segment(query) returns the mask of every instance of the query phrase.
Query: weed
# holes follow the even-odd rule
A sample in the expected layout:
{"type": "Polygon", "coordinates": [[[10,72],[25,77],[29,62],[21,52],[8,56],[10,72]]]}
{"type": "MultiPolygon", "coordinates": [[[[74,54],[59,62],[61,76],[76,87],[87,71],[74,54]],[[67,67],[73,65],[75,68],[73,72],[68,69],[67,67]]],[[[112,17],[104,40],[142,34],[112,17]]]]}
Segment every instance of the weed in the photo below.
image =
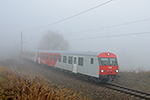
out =
{"type": "Polygon", "coordinates": [[[150,79],[149,81],[150,77],[150,71],[146,71],[140,70],[138,72],[134,71],[129,71],[131,72],[124,71],[119,73],[120,77],[119,76],[118,80],[115,81],[115,83],[130,87],[136,89],[147,92],[150,92],[150,84],[149,86],[150,82],[150,79]]]}
{"type": "Polygon", "coordinates": [[[5,100],[88,100],[91,98],[88,98],[81,93],[77,93],[75,90],[71,90],[67,88],[64,86],[59,86],[50,84],[50,82],[46,80],[40,79],[38,77],[32,78],[31,77],[26,75],[22,77],[19,77],[14,74],[14,73],[9,70],[5,68],[0,68],[1,75],[4,79],[4,81],[1,81],[0,84],[1,89],[0,94],[0,99],[5,100]]]}

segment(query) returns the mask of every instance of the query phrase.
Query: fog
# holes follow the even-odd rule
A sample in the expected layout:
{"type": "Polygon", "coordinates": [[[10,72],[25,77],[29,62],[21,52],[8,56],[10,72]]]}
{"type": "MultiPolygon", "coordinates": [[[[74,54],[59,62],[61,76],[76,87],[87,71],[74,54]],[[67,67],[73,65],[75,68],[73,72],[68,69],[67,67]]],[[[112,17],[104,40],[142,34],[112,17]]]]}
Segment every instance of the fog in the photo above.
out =
{"type": "Polygon", "coordinates": [[[20,52],[21,46],[21,31],[23,35],[23,50],[36,50],[40,40],[43,33],[49,30],[56,31],[63,35],[65,39],[69,41],[70,47],[70,51],[97,51],[95,52],[109,51],[113,52],[117,55],[119,64],[121,70],[150,70],[149,60],[150,52],[150,19],[150,15],[149,11],[150,7],[150,0],[115,0],[102,6],[72,18],[56,24],[50,26],[50,24],[80,13],[96,6],[102,4],[106,2],[106,0],[76,0],[72,1],[68,0],[59,1],[45,0],[44,1],[38,0],[26,0],[22,1],[18,0],[5,0],[0,2],[0,59],[13,58],[20,52]],[[123,35],[125,34],[135,34],[133,35],[123,35]],[[149,32],[145,35],[144,32],[149,32]],[[123,24],[128,23],[130,24],[123,24]]]}

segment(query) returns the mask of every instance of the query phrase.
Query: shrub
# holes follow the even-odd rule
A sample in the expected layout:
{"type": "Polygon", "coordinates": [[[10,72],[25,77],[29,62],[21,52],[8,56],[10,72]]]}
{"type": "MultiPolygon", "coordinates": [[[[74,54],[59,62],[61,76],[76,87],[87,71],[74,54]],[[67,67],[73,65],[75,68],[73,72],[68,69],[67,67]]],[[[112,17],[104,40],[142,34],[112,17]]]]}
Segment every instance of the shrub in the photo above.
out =
{"type": "Polygon", "coordinates": [[[4,80],[0,82],[0,88],[1,86],[0,95],[0,99],[7,100],[7,99],[10,100],[87,100],[91,98],[88,98],[81,93],[77,93],[75,90],[71,90],[65,87],[66,86],[62,86],[52,85],[48,80],[44,80],[37,77],[32,78],[29,76],[23,76],[23,77],[15,75],[13,72],[5,68],[1,68],[0,71],[1,75],[4,79],[4,80]]]}

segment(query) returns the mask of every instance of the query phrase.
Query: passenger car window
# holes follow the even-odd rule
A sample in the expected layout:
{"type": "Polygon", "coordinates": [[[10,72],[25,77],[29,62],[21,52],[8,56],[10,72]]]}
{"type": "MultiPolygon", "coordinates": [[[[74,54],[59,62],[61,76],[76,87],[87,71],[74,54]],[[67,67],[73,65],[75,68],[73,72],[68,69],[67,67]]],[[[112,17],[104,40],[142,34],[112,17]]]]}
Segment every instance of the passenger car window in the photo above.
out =
{"type": "Polygon", "coordinates": [[[54,61],[58,60],[57,59],[57,55],[54,55],[54,61]]]}
{"type": "Polygon", "coordinates": [[[44,60],[45,58],[45,53],[44,55],[44,60]]]}
{"type": "Polygon", "coordinates": [[[70,55],[68,58],[68,63],[71,64],[72,64],[72,57],[70,55]]]}
{"type": "Polygon", "coordinates": [[[61,62],[61,56],[59,54],[58,59],[58,61],[61,62]]]}
{"type": "Polygon", "coordinates": [[[47,61],[49,58],[49,54],[47,54],[47,61]]]}
{"type": "Polygon", "coordinates": [[[53,55],[51,55],[50,58],[51,61],[53,59],[53,55]]]}
{"type": "Polygon", "coordinates": [[[66,63],[67,61],[67,57],[65,56],[63,56],[63,63],[66,63]]]}
{"type": "Polygon", "coordinates": [[[91,58],[91,64],[94,64],[94,58],[91,58]]]}
{"type": "Polygon", "coordinates": [[[76,64],[76,57],[74,57],[74,64],[76,64]]]}
{"type": "Polygon", "coordinates": [[[83,66],[83,59],[84,58],[80,57],[78,59],[78,65],[83,66]]]}

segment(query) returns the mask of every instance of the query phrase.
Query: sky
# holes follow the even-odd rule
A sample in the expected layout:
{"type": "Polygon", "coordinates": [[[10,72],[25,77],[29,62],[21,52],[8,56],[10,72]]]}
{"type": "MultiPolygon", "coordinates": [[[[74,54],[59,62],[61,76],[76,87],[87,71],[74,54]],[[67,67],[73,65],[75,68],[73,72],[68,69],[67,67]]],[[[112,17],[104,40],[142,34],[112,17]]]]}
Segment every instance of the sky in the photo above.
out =
{"type": "Polygon", "coordinates": [[[149,60],[150,52],[150,17],[149,8],[150,10],[150,0],[112,0],[111,2],[97,8],[89,11],[80,15],[51,26],[42,27],[61,20],[80,13],[94,7],[109,1],[110,0],[48,0],[3,0],[0,4],[0,50],[1,58],[13,57],[15,53],[11,53],[16,51],[19,52],[21,43],[21,32],[23,35],[23,49],[26,50],[32,49],[36,49],[43,33],[50,30],[52,31],[56,31],[63,35],[65,40],[68,40],[70,47],[70,51],[91,51],[95,52],[109,51],[114,52],[117,56],[119,65],[121,70],[150,70],[149,60]],[[125,34],[139,34],[137,35],[123,35],[125,34]],[[131,24],[123,24],[125,23],[129,23],[131,24]],[[109,27],[113,25],[115,27],[109,27]],[[135,23],[130,23],[131,22],[137,22],[135,23]],[[143,33],[147,32],[147,34],[143,33]]]}

